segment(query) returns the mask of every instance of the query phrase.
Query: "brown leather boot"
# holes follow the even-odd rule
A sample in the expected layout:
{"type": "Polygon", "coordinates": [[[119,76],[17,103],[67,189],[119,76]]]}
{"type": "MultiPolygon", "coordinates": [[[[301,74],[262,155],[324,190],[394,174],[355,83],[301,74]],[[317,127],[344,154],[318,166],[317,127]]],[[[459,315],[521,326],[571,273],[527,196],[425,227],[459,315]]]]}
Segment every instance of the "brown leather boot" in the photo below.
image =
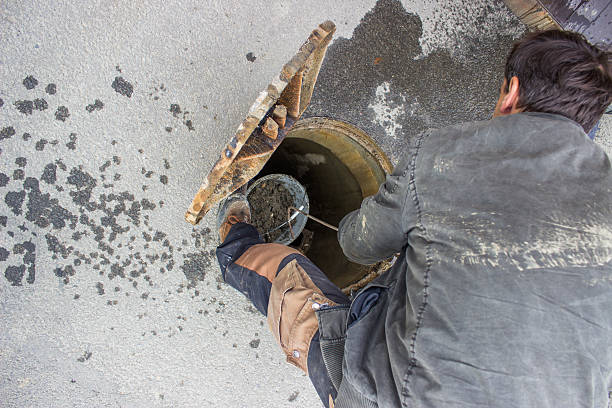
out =
{"type": "Polygon", "coordinates": [[[234,193],[227,198],[220,204],[217,216],[217,225],[219,233],[220,242],[223,243],[233,225],[240,222],[250,223],[251,214],[249,205],[245,195],[241,193],[234,193]]]}

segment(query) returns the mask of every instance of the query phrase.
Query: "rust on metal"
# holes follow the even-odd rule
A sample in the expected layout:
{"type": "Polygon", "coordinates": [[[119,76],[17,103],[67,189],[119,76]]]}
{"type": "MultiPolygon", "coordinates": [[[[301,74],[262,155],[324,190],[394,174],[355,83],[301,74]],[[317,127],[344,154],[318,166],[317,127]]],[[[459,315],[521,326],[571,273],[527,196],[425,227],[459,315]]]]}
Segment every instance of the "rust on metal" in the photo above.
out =
{"type": "Polygon", "coordinates": [[[327,20],[314,30],[292,59],[283,66],[280,73],[259,96],[249,110],[247,116],[238,128],[235,135],[223,149],[219,158],[213,166],[193,200],[185,216],[186,220],[194,225],[198,223],[207,212],[221,200],[245,184],[259,172],[294,124],[308,106],[326,50],[335,31],[335,24],[327,20]]]}
{"type": "Polygon", "coordinates": [[[293,118],[297,118],[301,115],[300,108],[300,100],[302,88],[303,71],[298,71],[293,77],[279,99],[278,103],[284,106],[287,111],[287,115],[293,118]]]}
{"type": "Polygon", "coordinates": [[[545,8],[536,0],[505,0],[506,5],[513,11],[513,13],[519,17],[523,23],[533,30],[541,30],[556,29],[560,28],[556,21],[550,16],[545,8]]]}
{"type": "Polygon", "coordinates": [[[283,129],[285,126],[287,111],[286,107],[283,105],[279,105],[277,104],[274,109],[272,115],[272,116],[274,120],[278,125],[280,129],[283,129]]]}
{"type": "Polygon", "coordinates": [[[262,127],[262,131],[265,135],[267,137],[271,139],[277,139],[278,135],[279,125],[272,118],[268,117],[265,123],[262,127]]]}

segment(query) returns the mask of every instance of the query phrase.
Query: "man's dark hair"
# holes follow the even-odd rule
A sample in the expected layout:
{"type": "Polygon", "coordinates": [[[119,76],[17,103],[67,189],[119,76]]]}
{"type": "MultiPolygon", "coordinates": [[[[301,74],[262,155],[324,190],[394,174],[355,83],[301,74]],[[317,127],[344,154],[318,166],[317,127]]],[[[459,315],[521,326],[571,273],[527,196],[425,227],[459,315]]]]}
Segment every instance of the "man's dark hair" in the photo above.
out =
{"type": "Polygon", "coordinates": [[[532,33],[515,43],[506,61],[505,76],[508,85],[513,75],[519,78],[519,96],[518,107],[526,111],[560,114],[579,123],[587,133],[593,128],[612,101],[612,70],[611,54],[591,45],[581,34],[557,30],[551,30],[532,33]]]}

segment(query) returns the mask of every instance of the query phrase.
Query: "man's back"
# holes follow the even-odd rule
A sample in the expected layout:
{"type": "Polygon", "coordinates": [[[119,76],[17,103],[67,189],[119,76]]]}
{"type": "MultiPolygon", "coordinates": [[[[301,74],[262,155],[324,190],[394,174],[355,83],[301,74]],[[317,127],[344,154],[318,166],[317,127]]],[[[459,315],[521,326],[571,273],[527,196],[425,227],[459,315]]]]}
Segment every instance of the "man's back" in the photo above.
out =
{"type": "Polygon", "coordinates": [[[376,281],[385,288],[375,306],[348,329],[344,360],[344,381],[379,406],[534,406],[606,406],[612,379],[612,176],[608,156],[587,137],[578,124],[557,114],[520,113],[483,122],[469,123],[423,134],[374,199],[342,221],[340,241],[348,256],[357,261],[368,262],[402,249],[395,267],[376,281]]]}

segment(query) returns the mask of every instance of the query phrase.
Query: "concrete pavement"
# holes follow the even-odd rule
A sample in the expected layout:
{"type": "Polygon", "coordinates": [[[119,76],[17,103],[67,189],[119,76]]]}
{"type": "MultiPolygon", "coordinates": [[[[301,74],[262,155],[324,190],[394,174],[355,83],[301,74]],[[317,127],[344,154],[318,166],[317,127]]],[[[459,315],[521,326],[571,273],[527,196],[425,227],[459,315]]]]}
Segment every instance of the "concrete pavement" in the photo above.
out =
{"type": "MultiPolygon", "coordinates": [[[[325,115],[348,121],[367,131],[395,161],[411,136],[426,127],[488,117],[493,107],[506,48],[525,29],[500,1],[303,1],[229,2],[225,1],[47,2],[29,0],[0,2],[0,273],[0,400],[2,406],[239,407],[288,407],[321,405],[306,376],[284,361],[261,315],[237,292],[222,283],[214,255],[217,238],[211,213],[194,229],[182,217],[199,185],[255,98],[319,23],[330,18],[338,27],[307,115],[325,115]]],[[[598,140],[610,152],[612,148],[612,122],[608,117],[602,124],[598,140]]]]}

